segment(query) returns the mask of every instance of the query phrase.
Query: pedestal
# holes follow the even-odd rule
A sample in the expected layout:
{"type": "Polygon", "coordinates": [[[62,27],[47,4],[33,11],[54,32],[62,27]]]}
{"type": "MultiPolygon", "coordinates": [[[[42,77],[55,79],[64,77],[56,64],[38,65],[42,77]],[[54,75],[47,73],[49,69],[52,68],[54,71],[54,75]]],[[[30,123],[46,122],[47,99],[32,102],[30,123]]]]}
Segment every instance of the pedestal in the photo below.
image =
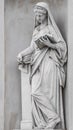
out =
{"type": "Polygon", "coordinates": [[[21,96],[22,110],[22,119],[20,125],[21,130],[31,130],[32,128],[32,122],[31,107],[31,88],[29,80],[30,70],[30,66],[28,65],[23,66],[25,67],[19,66],[19,70],[21,71],[21,96]]]}
{"type": "Polygon", "coordinates": [[[20,129],[13,129],[16,130],[63,130],[61,129],[40,129],[36,128],[32,129],[32,120],[31,107],[32,109],[31,104],[31,88],[29,79],[30,73],[30,66],[27,65],[23,67],[21,66],[19,66],[19,70],[21,71],[21,95],[22,109],[22,119],[20,123],[20,129]]]}
{"type": "MultiPolygon", "coordinates": [[[[41,129],[35,128],[37,129],[25,129],[27,130],[64,130],[62,129],[41,129]]],[[[21,129],[13,129],[16,130],[21,130],[21,129]]],[[[22,130],[25,130],[23,128],[22,130]]]]}

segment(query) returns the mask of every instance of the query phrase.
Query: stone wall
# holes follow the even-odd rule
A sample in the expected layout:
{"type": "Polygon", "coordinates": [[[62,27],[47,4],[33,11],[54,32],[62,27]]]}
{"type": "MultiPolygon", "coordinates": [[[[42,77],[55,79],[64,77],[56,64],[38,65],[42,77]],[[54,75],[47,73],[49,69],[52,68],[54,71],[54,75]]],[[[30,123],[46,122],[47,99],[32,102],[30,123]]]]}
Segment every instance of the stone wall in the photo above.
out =
{"type": "Polygon", "coordinates": [[[66,101],[65,99],[66,103],[66,114],[67,126],[68,130],[72,130],[73,128],[73,0],[69,0],[68,3],[68,60],[67,75],[67,84],[66,97],[66,101]]]}
{"type": "Polygon", "coordinates": [[[5,65],[4,67],[4,0],[1,1],[1,0],[0,1],[0,130],[4,130],[4,82],[5,84],[4,79],[5,81],[4,69],[5,65]]]}

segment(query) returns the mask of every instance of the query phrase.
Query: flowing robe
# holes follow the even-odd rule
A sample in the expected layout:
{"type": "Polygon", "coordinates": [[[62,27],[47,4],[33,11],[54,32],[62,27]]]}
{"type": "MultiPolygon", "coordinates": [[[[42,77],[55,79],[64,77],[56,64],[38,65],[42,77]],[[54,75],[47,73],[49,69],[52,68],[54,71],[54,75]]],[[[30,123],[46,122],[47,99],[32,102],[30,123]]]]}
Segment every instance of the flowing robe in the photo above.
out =
{"type": "MultiPolygon", "coordinates": [[[[67,59],[67,50],[66,43],[60,39],[56,33],[53,27],[52,26],[48,26],[41,30],[41,33],[35,30],[33,34],[33,36],[32,40],[31,45],[34,49],[34,51],[31,58],[31,85],[32,93],[31,91],[32,103],[32,111],[33,125],[34,127],[43,128],[51,128],[53,127],[53,123],[59,123],[59,126],[56,128],[60,127],[59,128],[63,129],[65,128],[64,123],[64,118],[63,105],[62,92],[62,88],[64,88],[65,82],[65,77],[64,64],[66,63],[67,59]],[[39,49],[34,40],[40,37],[40,35],[46,35],[50,36],[51,40],[52,43],[52,41],[56,42],[51,44],[56,44],[57,48],[57,50],[50,47],[49,49],[47,46],[42,47],[44,48],[39,49]]],[[[45,46],[45,42],[44,40],[44,44],[45,46]]]]}

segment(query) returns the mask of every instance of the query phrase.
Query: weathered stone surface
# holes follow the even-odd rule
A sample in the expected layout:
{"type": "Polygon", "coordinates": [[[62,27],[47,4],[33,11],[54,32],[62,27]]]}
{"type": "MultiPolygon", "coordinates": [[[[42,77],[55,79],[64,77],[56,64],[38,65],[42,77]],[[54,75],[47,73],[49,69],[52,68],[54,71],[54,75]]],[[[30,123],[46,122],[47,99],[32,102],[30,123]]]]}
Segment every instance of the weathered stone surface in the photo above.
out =
{"type": "Polygon", "coordinates": [[[5,73],[4,75],[5,71],[4,73],[4,67],[5,63],[4,61],[5,57],[4,59],[4,52],[5,54],[4,50],[4,46],[5,48],[4,43],[4,0],[1,1],[1,0],[0,1],[0,130],[4,130],[4,97],[5,83],[5,73]]]}
{"type": "MultiPolygon", "coordinates": [[[[6,56],[5,54],[6,60],[6,76],[5,93],[5,126],[5,130],[11,130],[14,128],[19,128],[21,119],[21,95],[20,78],[20,73],[17,69],[16,57],[19,52],[23,50],[22,49],[27,47],[30,43],[32,34],[33,26],[33,21],[34,23],[33,16],[33,9],[32,11],[33,3],[28,0],[5,0],[5,36],[6,56]]],[[[62,5],[61,3],[59,7],[57,3],[58,2],[59,4],[58,0],[57,0],[55,4],[53,0],[52,1],[50,0],[50,4],[52,9],[53,14],[57,23],[59,26],[64,37],[66,38],[66,14],[67,12],[66,7],[66,3],[62,0],[62,5]]],[[[38,2],[39,0],[35,1],[38,2]]],[[[1,125],[1,121],[0,123],[1,125]]],[[[1,101],[2,103],[2,100],[1,101]]]]}
{"type": "Polygon", "coordinates": [[[61,129],[39,129],[35,128],[37,129],[12,129],[15,130],[63,130],[61,129]]]}

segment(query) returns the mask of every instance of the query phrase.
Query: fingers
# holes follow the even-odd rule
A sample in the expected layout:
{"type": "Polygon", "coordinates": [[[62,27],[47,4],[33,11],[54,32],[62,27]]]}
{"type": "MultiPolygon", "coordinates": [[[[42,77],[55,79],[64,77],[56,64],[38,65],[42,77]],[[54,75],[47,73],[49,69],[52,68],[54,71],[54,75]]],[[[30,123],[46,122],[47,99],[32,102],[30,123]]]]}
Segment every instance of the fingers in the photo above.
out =
{"type": "Polygon", "coordinates": [[[47,35],[40,37],[41,42],[47,41],[48,39],[47,35]]]}
{"type": "Polygon", "coordinates": [[[22,58],[21,54],[18,54],[17,59],[17,60],[20,64],[22,62],[22,58]]]}

